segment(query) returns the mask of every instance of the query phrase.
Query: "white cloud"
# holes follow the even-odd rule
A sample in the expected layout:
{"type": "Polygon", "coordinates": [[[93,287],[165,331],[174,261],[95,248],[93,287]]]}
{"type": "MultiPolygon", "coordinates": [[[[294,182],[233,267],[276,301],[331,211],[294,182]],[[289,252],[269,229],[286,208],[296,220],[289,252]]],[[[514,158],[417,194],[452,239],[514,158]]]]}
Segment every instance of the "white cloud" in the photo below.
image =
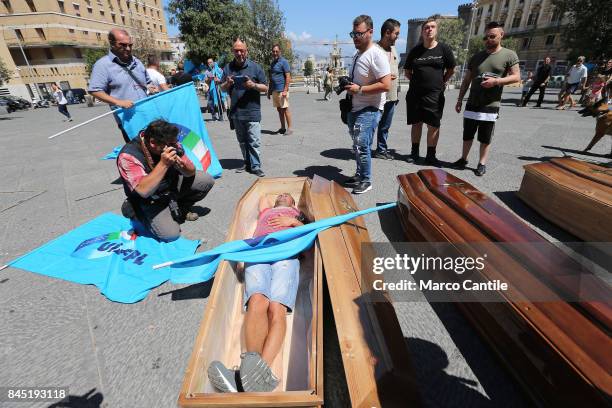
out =
{"type": "Polygon", "coordinates": [[[312,38],[312,35],[309,33],[304,31],[300,34],[298,35],[291,31],[286,33],[286,37],[292,41],[295,42],[303,42],[308,40],[312,38]]]}

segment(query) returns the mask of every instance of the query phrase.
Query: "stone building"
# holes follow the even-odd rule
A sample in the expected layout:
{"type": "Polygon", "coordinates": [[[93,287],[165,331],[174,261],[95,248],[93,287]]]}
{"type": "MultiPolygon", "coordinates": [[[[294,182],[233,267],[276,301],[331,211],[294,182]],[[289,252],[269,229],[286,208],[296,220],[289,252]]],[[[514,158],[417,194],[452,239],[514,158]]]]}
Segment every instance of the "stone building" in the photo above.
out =
{"type": "Polygon", "coordinates": [[[13,73],[12,79],[0,89],[0,93],[9,93],[29,98],[49,95],[51,83],[56,82],[63,88],[86,88],[88,79],[84,57],[85,51],[92,48],[107,49],[107,33],[112,27],[125,28],[158,52],[163,60],[171,60],[172,49],[168,38],[162,0],[0,0],[0,57],[13,73]]]}
{"type": "MultiPolygon", "coordinates": [[[[406,54],[415,46],[420,42],[421,27],[428,18],[417,18],[408,20],[406,54]]],[[[453,20],[459,18],[458,16],[446,15],[440,15],[435,17],[439,20],[451,19],[453,20]]]]}
{"type": "Polygon", "coordinates": [[[568,22],[567,17],[558,9],[554,7],[551,0],[479,0],[473,18],[472,35],[481,36],[487,23],[491,21],[496,21],[503,25],[506,35],[518,39],[518,53],[522,69],[529,71],[533,71],[542,63],[545,56],[551,56],[554,75],[564,74],[573,61],[568,61],[569,50],[563,46],[562,32],[561,27],[568,22]]]}

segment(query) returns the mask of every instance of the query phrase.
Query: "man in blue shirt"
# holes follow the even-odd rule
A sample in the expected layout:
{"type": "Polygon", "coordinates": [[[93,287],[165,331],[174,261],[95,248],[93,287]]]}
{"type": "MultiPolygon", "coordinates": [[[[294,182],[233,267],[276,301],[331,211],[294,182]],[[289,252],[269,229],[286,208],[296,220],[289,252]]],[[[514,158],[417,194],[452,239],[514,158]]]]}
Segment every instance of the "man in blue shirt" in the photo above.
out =
{"type": "Polygon", "coordinates": [[[291,115],[289,109],[289,85],[291,81],[290,68],[288,61],[281,56],[281,50],[279,45],[275,44],[272,49],[273,60],[270,67],[270,79],[268,91],[268,100],[272,95],[273,105],[277,110],[279,115],[281,126],[277,133],[288,135],[292,134],[291,126],[292,122],[291,115]]]}
{"type": "MultiPolygon", "coordinates": [[[[96,98],[109,104],[112,110],[121,108],[128,109],[132,107],[135,101],[146,98],[148,90],[147,86],[152,83],[142,62],[132,55],[133,42],[128,32],[122,29],[112,29],[108,35],[110,50],[108,54],[96,61],[93,67],[88,88],[88,92],[96,98]]],[[[115,117],[126,143],[131,140],[121,125],[120,120],[115,117]]]]}
{"type": "Polygon", "coordinates": [[[231,108],[228,115],[239,142],[245,165],[236,171],[247,171],[260,177],[266,176],[261,169],[261,163],[259,153],[261,134],[261,112],[260,93],[268,91],[267,80],[264,72],[261,66],[247,58],[248,53],[247,46],[241,39],[237,39],[232,46],[234,60],[225,66],[222,80],[221,89],[230,93],[231,101],[231,108]]]}

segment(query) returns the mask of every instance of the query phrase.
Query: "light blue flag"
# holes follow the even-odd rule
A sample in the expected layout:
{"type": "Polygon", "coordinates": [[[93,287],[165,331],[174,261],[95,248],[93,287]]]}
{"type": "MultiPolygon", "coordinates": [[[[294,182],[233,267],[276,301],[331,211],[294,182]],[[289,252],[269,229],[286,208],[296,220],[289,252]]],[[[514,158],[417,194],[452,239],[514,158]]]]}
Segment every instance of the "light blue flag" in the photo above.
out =
{"type": "Polygon", "coordinates": [[[135,102],[134,107],[130,109],[119,109],[116,114],[129,137],[132,139],[151,122],[157,119],[163,119],[176,125],[179,129],[178,139],[184,148],[186,153],[197,169],[206,171],[215,178],[221,177],[222,169],[208,134],[203,120],[199,101],[193,83],[188,83],[135,102]]]}
{"type": "Polygon", "coordinates": [[[280,231],[254,238],[227,242],[212,249],[195,255],[156,265],[155,269],[164,269],[168,266],[171,271],[171,281],[177,283],[194,283],[210,280],[222,260],[256,263],[270,263],[289,258],[311,247],[319,232],[336,225],[341,224],[362,215],[394,207],[396,203],[388,204],[324,219],[305,225],[280,231]]]}
{"type": "Polygon", "coordinates": [[[193,254],[200,242],[181,238],[169,243],[160,242],[152,238],[139,236],[134,233],[130,220],[112,213],[106,213],[13,261],[8,265],[32,272],[81,284],[91,284],[97,286],[102,294],[112,301],[124,303],[134,303],[144,298],[152,288],[159,286],[170,278],[168,271],[151,269],[153,265],[172,259],[193,254]]]}

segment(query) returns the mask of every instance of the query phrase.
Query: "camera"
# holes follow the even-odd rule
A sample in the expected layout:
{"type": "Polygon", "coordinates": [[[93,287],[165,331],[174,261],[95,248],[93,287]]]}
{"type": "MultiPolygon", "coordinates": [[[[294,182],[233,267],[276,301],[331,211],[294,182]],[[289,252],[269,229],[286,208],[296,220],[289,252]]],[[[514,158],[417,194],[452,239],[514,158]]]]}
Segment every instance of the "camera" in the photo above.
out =
{"type": "Polygon", "coordinates": [[[346,86],[352,84],[348,76],[341,76],[337,79],[339,83],[338,86],[334,88],[334,91],[339,95],[344,91],[346,86]]]}
{"type": "Polygon", "coordinates": [[[178,143],[174,144],[169,146],[174,148],[177,155],[177,156],[182,157],[184,156],[185,152],[184,148],[178,143]]]}

